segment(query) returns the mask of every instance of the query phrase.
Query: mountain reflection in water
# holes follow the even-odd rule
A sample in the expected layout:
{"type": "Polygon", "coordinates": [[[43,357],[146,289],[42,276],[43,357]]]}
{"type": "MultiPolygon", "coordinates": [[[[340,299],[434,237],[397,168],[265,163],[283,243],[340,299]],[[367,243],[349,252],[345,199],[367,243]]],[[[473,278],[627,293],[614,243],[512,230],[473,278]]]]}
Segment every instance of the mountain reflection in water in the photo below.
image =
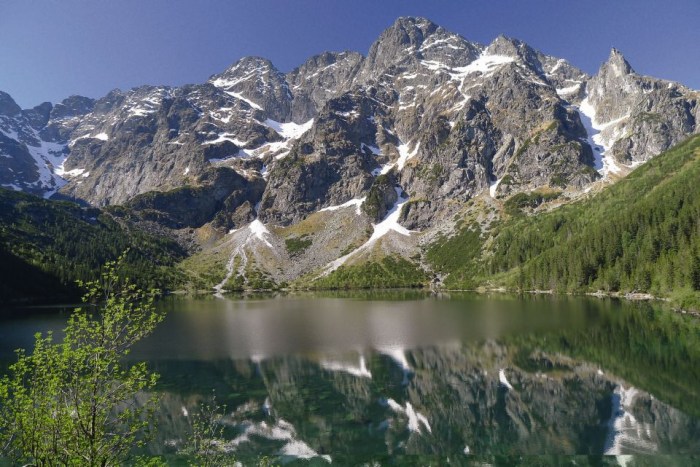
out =
{"type": "Polygon", "coordinates": [[[694,465],[700,452],[700,331],[697,321],[663,310],[655,304],[568,297],[441,296],[410,293],[362,296],[280,297],[267,299],[167,300],[160,303],[170,311],[163,325],[134,351],[133,359],[146,359],[161,375],[162,407],[157,438],[150,445],[151,452],[173,456],[190,430],[191,414],[215,391],[219,403],[225,404],[225,445],[244,465],[264,454],[281,463],[308,458],[319,464],[408,463],[419,464],[483,462],[513,464],[537,455],[536,464],[560,465],[562,454],[579,465],[609,463],[602,455],[640,455],[653,465],[694,465]]]}

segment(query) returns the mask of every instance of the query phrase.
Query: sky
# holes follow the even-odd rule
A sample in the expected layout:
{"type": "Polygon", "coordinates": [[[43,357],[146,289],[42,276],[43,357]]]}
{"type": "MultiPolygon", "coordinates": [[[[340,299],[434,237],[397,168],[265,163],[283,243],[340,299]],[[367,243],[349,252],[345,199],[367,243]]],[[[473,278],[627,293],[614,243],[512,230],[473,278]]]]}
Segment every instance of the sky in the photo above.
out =
{"type": "Polygon", "coordinates": [[[46,101],[56,102],[75,94],[98,98],[115,88],[126,89],[141,85],[178,85],[203,82],[245,55],[268,57],[281,71],[290,71],[311,56],[327,50],[354,50],[366,55],[372,42],[400,16],[423,16],[469,40],[487,44],[500,34],[520,39],[544,53],[565,59],[589,73],[594,73],[607,58],[611,47],[619,48],[637,72],[677,81],[700,90],[700,48],[697,23],[700,18],[700,0],[507,0],[118,0],[0,0],[0,90],[7,92],[25,109],[46,101]]]}

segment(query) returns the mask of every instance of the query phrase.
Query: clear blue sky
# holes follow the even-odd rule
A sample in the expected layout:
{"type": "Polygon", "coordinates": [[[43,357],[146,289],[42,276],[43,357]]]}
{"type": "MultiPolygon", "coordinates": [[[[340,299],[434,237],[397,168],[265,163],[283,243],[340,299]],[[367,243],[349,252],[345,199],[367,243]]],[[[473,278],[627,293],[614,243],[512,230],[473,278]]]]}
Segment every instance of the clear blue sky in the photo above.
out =
{"type": "Polygon", "coordinates": [[[606,58],[612,46],[620,49],[638,72],[681,82],[700,90],[700,0],[526,0],[199,0],[0,0],[0,90],[10,93],[22,107],[30,107],[47,100],[55,102],[74,93],[98,98],[114,88],[126,89],[143,84],[177,85],[202,82],[246,54],[268,57],[281,71],[289,71],[312,55],[327,50],[354,50],[366,54],[373,40],[399,16],[424,16],[472,41],[488,43],[501,33],[525,41],[543,52],[564,58],[592,74],[606,58]]]}

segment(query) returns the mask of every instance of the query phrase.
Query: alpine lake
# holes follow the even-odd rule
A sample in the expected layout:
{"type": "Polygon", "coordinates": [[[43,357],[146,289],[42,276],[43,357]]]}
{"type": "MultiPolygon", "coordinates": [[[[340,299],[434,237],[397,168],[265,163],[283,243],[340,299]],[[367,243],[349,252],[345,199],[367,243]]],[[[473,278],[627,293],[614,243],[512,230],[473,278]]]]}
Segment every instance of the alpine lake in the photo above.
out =
{"type": "MultiPolygon", "coordinates": [[[[130,358],[147,361],[160,375],[161,400],[156,438],[149,444],[149,452],[186,465],[178,452],[189,433],[193,414],[214,395],[221,410],[225,446],[245,466],[265,456],[274,464],[357,465],[700,465],[700,320],[672,311],[665,303],[564,296],[522,296],[390,291],[196,298],[169,297],[158,303],[168,314],[155,333],[136,347],[130,358]]],[[[63,329],[70,308],[37,310],[0,321],[0,360],[11,362],[15,348],[32,348],[34,332],[63,329]]]]}

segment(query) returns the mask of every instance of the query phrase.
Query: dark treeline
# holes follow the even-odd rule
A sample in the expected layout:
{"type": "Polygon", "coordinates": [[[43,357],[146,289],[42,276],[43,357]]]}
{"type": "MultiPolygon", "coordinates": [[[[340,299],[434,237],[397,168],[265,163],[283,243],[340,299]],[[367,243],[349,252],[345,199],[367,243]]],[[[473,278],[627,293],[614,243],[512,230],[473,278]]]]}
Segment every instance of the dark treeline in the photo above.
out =
{"type": "Polygon", "coordinates": [[[103,264],[116,258],[125,251],[129,250],[121,273],[135,281],[145,288],[168,288],[175,282],[173,264],[185,254],[174,242],[152,236],[137,229],[120,224],[109,215],[97,209],[81,207],[73,203],[49,201],[26,194],[0,189],[0,303],[22,300],[46,301],[78,298],[80,293],[75,284],[76,280],[86,281],[96,278],[103,264]]]}

